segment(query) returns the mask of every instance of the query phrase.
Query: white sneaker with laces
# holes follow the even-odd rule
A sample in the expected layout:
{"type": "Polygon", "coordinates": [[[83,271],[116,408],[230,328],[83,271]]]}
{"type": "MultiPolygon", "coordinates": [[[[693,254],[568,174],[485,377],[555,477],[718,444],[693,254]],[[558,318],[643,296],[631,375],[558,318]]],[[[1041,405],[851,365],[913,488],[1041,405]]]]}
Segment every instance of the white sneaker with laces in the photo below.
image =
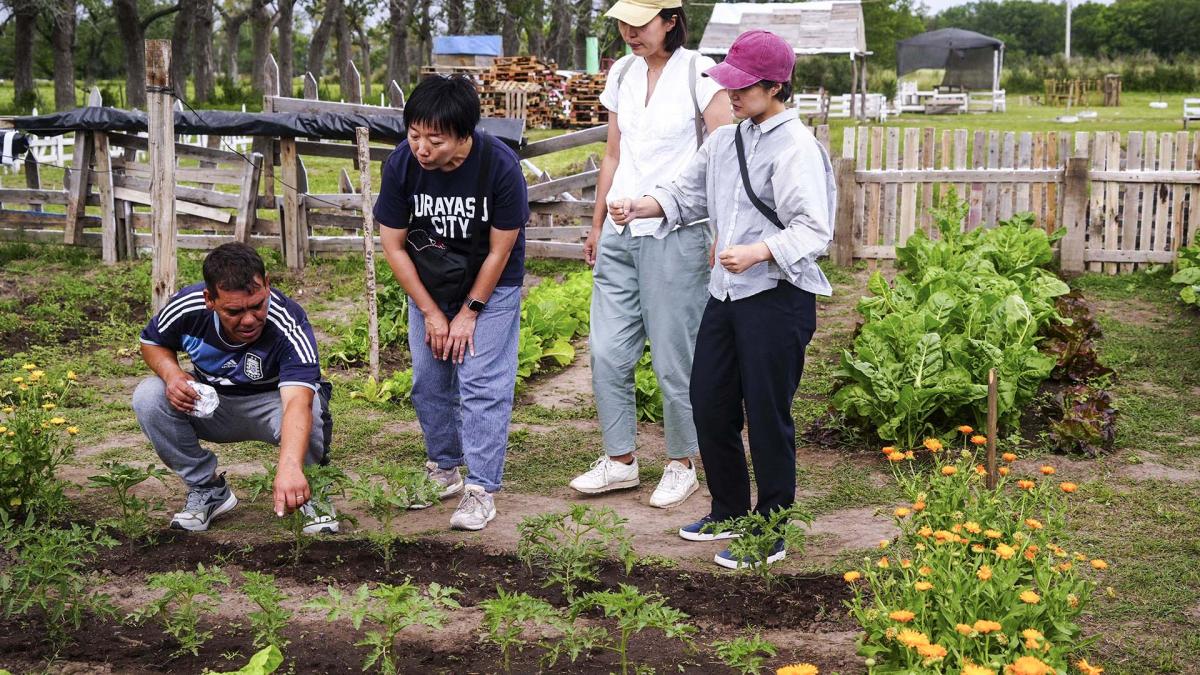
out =
{"type": "Polygon", "coordinates": [[[597,494],[615,490],[635,487],[640,484],[637,459],[628,464],[613,460],[605,455],[594,462],[589,470],[573,479],[570,483],[570,487],[582,493],[589,494],[597,494]]]}
{"type": "Polygon", "coordinates": [[[660,508],[669,508],[681,504],[699,488],[694,461],[690,467],[676,460],[671,460],[665,469],[661,479],[650,499],[649,505],[660,508]]]}
{"type": "MultiPolygon", "coordinates": [[[[435,462],[427,461],[425,464],[426,474],[429,480],[438,485],[442,489],[438,499],[445,499],[461,492],[464,486],[464,481],[458,467],[447,469],[440,469],[435,462]]],[[[412,510],[418,510],[428,508],[432,503],[413,503],[408,508],[412,510]]]]}
{"type": "Polygon", "coordinates": [[[492,495],[486,492],[482,487],[475,485],[467,485],[463,496],[450,521],[451,529],[470,530],[474,531],[481,530],[496,517],[497,513],[492,495]]]}

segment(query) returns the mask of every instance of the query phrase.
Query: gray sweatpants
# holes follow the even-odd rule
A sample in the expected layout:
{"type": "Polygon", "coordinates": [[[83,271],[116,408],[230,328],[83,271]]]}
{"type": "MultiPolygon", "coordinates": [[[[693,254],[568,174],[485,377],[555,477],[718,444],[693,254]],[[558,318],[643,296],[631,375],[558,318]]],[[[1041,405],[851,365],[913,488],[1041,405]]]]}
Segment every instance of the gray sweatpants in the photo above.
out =
{"type": "MultiPolygon", "coordinates": [[[[142,381],[133,393],[132,404],[140,425],[163,463],[171,469],[190,487],[206,483],[215,476],[218,461],[214,453],[201,447],[199,440],[221,443],[256,441],[279,445],[283,408],[278,390],[244,396],[219,395],[219,405],[211,418],[199,418],[177,411],[166,398],[164,381],[154,375],[142,381]]],[[[332,429],[328,413],[329,387],[325,384],[313,400],[313,418],[305,464],[324,463],[332,429]]]]}

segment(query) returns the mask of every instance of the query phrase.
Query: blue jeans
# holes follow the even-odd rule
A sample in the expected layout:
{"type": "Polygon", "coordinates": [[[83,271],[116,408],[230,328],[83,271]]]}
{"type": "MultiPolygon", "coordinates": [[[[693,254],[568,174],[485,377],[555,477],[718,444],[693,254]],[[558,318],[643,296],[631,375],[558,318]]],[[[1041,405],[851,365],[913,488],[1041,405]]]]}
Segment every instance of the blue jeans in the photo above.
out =
{"type": "MultiPolygon", "coordinates": [[[[514,395],[519,337],[521,287],[497,287],[477,319],[473,338],[475,355],[467,353],[462,364],[435,359],[429,346],[425,344],[426,333],[423,314],[410,299],[409,342],[413,365],[412,401],[424,435],[428,459],[445,470],[466,464],[468,470],[467,483],[480,486],[488,492],[499,491],[502,478],[514,395]]],[[[451,322],[459,309],[442,307],[451,322]]]]}

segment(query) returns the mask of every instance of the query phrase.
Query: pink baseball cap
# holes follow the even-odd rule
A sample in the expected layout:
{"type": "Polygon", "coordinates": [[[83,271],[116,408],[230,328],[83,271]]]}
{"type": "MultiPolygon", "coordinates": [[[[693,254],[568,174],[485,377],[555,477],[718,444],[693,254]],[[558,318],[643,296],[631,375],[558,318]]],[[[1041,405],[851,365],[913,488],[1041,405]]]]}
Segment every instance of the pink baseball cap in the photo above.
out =
{"type": "Polygon", "coordinates": [[[718,84],[727,89],[741,89],[765,80],[776,82],[791,82],[796,55],[789,44],[776,34],[763,30],[750,30],[739,35],[731,45],[723,62],[705,71],[703,75],[713,78],[718,84]]]}

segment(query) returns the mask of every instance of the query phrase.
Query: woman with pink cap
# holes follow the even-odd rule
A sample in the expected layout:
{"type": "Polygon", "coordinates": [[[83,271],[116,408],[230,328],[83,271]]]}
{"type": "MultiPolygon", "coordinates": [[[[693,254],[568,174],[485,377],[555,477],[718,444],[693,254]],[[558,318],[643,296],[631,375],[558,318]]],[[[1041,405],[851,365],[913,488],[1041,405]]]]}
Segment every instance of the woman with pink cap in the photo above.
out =
{"type": "Polygon", "coordinates": [[[708,227],[660,227],[662,218],[636,219],[618,224],[607,216],[606,200],[643,195],[659,182],[676,177],[711,131],[732,121],[728,96],[716,81],[699,75],[715,62],[683,47],[688,33],[680,0],[618,0],[608,12],[633,52],[613,64],[600,100],[609,112],[608,137],[597,185],[597,205],[585,247],[586,261],[594,267],[590,344],[593,387],[603,439],[603,452],[588,470],[571,481],[571,487],[588,495],[637,486],[640,481],[635,451],[637,422],[633,373],[649,339],[655,373],[662,393],[667,463],[649,504],[664,508],[680,504],[699,487],[692,459],[698,451],[688,387],[696,335],[707,296],[705,289],[711,257],[711,235],[708,227]]]}
{"type": "MultiPolygon", "coordinates": [[[[747,31],[736,39],[723,62],[703,73],[728,90],[735,115],[743,121],[717,130],[673,182],[665,182],[638,199],[608,200],[613,222],[624,223],[640,218],[666,217],[660,231],[708,217],[717,228],[717,259],[710,276],[707,301],[696,344],[690,392],[700,450],[712,499],[709,515],[678,530],[681,537],[694,541],[724,540],[734,535],[712,525],[750,512],[750,483],[741,432],[746,422],[758,496],[754,511],[764,514],[793,505],[795,492],[795,431],[790,409],[803,369],[805,349],[816,327],[815,295],[831,295],[832,288],[816,262],[832,240],[836,195],[832,166],[824,147],[785,104],[790,98],[794,51],[783,39],[768,31],[747,31]]],[[[730,569],[749,565],[726,550],[716,553],[715,562],[730,569]]],[[[778,561],[787,555],[780,540],[766,562],[778,561]]]]}

